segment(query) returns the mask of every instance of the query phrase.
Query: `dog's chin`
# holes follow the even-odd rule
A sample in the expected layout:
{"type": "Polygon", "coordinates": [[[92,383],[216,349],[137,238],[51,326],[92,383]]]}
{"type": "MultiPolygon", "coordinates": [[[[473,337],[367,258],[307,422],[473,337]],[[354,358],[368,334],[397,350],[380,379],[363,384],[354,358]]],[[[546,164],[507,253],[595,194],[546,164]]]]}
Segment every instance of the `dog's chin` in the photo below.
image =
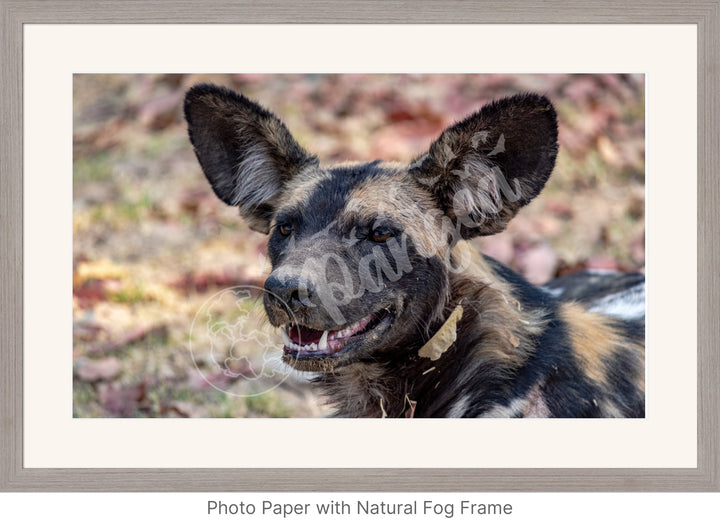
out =
{"type": "Polygon", "coordinates": [[[386,336],[391,329],[396,319],[395,308],[385,308],[371,313],[344,328],[318,329],[307,326],[289,324],[281,328],[284,344],[283,361],[293,368],[303,371],[330,371],[349,364],[366,356],[381,348],[386,341],[386,336]]]}

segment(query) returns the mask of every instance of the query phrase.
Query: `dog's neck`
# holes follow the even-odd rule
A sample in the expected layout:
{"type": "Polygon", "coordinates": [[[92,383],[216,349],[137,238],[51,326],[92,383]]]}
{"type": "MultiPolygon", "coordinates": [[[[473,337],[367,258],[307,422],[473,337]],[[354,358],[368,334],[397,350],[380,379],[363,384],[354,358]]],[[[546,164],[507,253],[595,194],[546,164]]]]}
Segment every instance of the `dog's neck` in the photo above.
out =
{"type": "MultiPolygon", "coordinates": [[[[536,336],[544,330],[545,315],[541,311],[522,307],[509,284],[501,279],[479,253],[473,253],[465,269],[450,275],[451,294],[440,319],[430,330],[430,339],[410,346],[394,349],[382,356],[383,361],[356,363],[319,376],[320,387],[336,410],[336,416],[369,417],[408,417],[415,414],[426,416],[453,416],[449,403],[457,402],[457,396],[438,394],[436,388],[462,388],[455,384],[439,384],[446,381],[461,382],[483,390],[476,393],[482,398],[484,392],[489,406],[492,399],[497,399],[510,378],[526,361],[533,351],[536,336]],[[461,351],[467,358],[460,359],[461,351]]],[[[475,403],[476,413],[482,413],[484,405],[475,403]]]]}

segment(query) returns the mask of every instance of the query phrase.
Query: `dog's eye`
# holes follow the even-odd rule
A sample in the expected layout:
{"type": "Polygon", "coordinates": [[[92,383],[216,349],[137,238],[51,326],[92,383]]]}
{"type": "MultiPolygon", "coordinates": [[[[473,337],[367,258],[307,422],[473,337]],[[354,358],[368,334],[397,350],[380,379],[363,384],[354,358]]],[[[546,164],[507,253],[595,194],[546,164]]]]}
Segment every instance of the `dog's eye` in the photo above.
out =
{"type": "Polygon", "coordinates": [[[385,242],[395,235],[390,230],[380,227],[373,230],[370,235],[370,239],[375,242],[380,243],[385,242]]]}
{"type": "Polygon", "coordinates": [[[283,223],[279,225],[279,230],[282,235],[287,237],[288,236],[292,233],[293,228],[291,224],[287,223],[283,223]]]}

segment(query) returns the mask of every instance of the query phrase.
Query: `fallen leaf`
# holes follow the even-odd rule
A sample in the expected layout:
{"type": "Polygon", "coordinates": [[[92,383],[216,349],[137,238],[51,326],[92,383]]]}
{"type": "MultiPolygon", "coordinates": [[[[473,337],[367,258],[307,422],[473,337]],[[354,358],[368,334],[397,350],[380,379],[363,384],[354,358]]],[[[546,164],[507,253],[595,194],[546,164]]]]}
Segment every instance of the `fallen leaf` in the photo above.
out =
{"type": "Polygon", "coordinates": [[[171,411],[182,417],[188,418],[201,417],[201,412],[196,405],[186,402],[179,401],[175,401],[170,404],[167,411],[171,411]]]}
{"type": "Polygon", "coordinates": [[[634,240],[631,244],[631,256],[634,262],[640,265],[645,265],[645,234],[643,233],[634,240]]]}
{"type": "Polygon", "coordinates": [[[462,317],[463,313],[462,305],[459,304],[453,311],[447,320],[433,337],[424,345],[418,350],[418,356],[428,358],[434,361],[440,358],[443,353],[448,350],[455,341],[457,337],[457,324],[462,317]]]}
{"type": "Polygon", "coordinates": [[[172,124],[178,116],[178,110],[184,95],[183,91],[178,90],[172,93],[164,95],[149,101],[142,104],[138,110],[138,122],[151,130],[160,130],[165,128],[172,124]]]}
{"type": "Polygon", "coordinates": [[[558,264],[558,259],[554,250],[547,244],[543,243],[529,248],[518,255],[516,259],[518,268],[530,282],[537,285],[542,284],[554,278],[558,264]]]}
{"type": "Polygon", "coordinates": [[[587,268],[591,270],[597,270],[618,271],[618,264],[616,259],[611,256],[603,255],[597,255],[591,257],[587,262],[587,268]]]}
{"type": "Polygon", "coordinates": [[[621,165],[622,161],[621,156],[618,150],[607,136],[603,135],[598,138],[597,143],[598,152],[604,161],[608,164],[617,167],[621,165]]]}
{"type": "Polygon", "coordinates": [[[482,253],[506,265],[512,263],[515,252],[512,237],[505,232],[483,238],[482,245],[482,253]]]}
{"type": "Polygon", "coordinates": [[[86,352],[91,355],[101,355],[124,347],[138,342],[147,338],[151,338],[162,341],[166,340],[168,336],[168,330],[166,324],[162,324],[150,327],[139,327],[121,337],[115,341],[106,342],[90,346],[86,352]]]}
{"type": "Polygon", "coordinates": [[[263,287],[264,283],[264,278],[245,274],[244,271],[237,272],[233,271],[211,271],[207,272],[188,273],[173,281],[168,285],[172,288],[186,292],[194,291],[199,293],[204,292],[212,288],[218,288],[231,287],[239,285],[243,285],[259,287],[263,287]]]}
{"type": "Polygon", "coordinates": [[[101,280],[92,280],[83,285],[76,285],[73,289],[73,296],[79,307],[84,309],[92,306],[99,302],[107,299],[107,297],[103,283],[101,280]]]}
{"type": "Polygon", "coordinates": [[[146,398],[146,392],[145,383],[141,383],[133,386],[123,386],[117,383],[104,383],[99,385],[98,391],[101,402],[106,410],[113,415],[123,417],[133,416],[138,409],[140,403],[146,398]]]}
{"type": "Polygon", "coordinates": [[[76,373],[79,378],[85,381],[94,382],[101,380],[110,380],[116,378],[120,373],[122,369],[120,361],[114,357],[109,357],[101,359],[93,360],[85,358],[78,359],[77,364],[76,373]]]}
{"type": "Polygon", "coordinates": [[[574,211],[571,205],[561,201],[557,200],[551,200],[546,203],[545,208],[547,212],[556,216],[562,219],[571,219],[574,215],[574,211]]]}

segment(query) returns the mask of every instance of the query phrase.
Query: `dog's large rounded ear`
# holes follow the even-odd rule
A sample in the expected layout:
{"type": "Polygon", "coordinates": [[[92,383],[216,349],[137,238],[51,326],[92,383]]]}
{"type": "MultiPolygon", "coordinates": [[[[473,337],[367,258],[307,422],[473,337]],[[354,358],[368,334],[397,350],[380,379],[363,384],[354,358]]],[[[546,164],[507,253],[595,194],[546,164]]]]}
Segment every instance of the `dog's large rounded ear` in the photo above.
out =
{"type": "Polygon", "coordinates": [[[431,146],[428,152],[411,163],[408,170],[420,185],[430,191],[440,207],[459,228],[464,238],[501,232],[519,209],[535,197],[541,191],[553,168],[558,150],[556,113],[550,101],[544,97],[533,94],[524,94],[499,100],[485,106],[478,112],[445,130],[431,146]]]}
{"type": "Polygon", "coordinates": [[[277,117],[252,101],[227,89],[202,83],[190,89],[186,95],[184,109],[190,139],[199,162],[216,195],[227,204],[239,207],[242,215],[253,229],[267,233],[279,193],[294,176],[307,165],[317,165],[317,159],[304,151],[277,117]]]}

